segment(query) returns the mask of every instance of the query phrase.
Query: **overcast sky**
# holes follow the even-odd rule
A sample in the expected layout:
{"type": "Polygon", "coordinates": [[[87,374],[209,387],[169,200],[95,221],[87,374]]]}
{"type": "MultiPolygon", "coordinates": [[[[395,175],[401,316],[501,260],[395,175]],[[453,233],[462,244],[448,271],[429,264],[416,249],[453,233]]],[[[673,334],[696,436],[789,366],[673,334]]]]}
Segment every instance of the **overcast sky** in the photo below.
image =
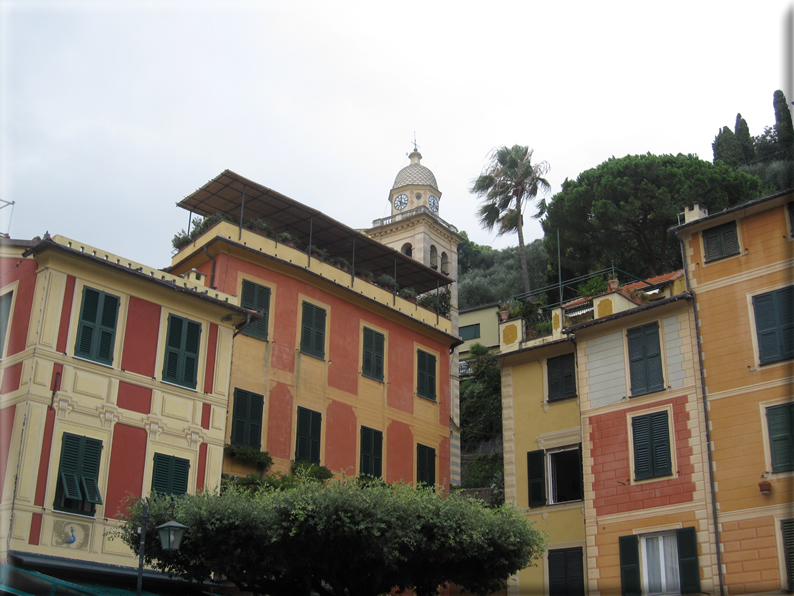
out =
{"type": "MultiPolygon", "coordinates": [[[[635,2],[491,2],[210,1],[0,1],[0,199],[16,204],[0,210],[0,231],[21,239],[55,232],[156,267],[169,265],[172,235],[187,226],[188,214],[174,204],[227,168],[322,211],[352,227],[363,228],[389,213],[388,193],[416,138],[426,166],[434,172],[442,193],[440,215],[479,243],[500,247],[517,244],[514,236],[499,238],[479,228],[475,215],[477,200],[467,191],[495,146],[522,144],[535,149],[535,159],[548,161],[553,192],[565,181],[613,156],[647,153],[694,153],[710,161],[713,136],[742,112],[754,136],[773,123],[772,93],[781,88],[794,101],[785,32],[791,1],[635,2]]],[[[528,226],[528,241],[543,235],[535,220],[528,226]]]]}

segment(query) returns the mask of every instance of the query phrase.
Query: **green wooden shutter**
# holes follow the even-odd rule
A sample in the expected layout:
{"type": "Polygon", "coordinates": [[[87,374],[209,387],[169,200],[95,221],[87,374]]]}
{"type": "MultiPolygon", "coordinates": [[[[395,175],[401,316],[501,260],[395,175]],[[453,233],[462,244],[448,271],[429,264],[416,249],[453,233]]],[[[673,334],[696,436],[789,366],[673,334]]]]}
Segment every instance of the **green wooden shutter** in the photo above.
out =
{"type": "Polygon", "coordinates": [[[561,357],[561,387],[562,397],[570,397],[576,395],[576,379],[575,354],[568,354],[561,357]]]}
{"type": "Polygon", "coordinates": [[[653,322],[642,326],[646,363],[646,368],[648,383],[648,392],[657,391],[664,389],[664,378],[662,368],[662,364],[658,322],[653,322]]]}
{"type": "Polygon", "coordinates": [[[249,419],[250,403],[250,392],[235,388],[232,423],[231,443],[238,445],[248,445],[248,434],[247,423],[249,419]]]}
{"type": "Polygon", "coordinates": [[[621,570],[621,596],[642,596],[638,536],[634,535],[628,536],[620,536],[619,541],[620,564],[621,570]]]}
{"type": "Polygon", "coordinates": [[[650,415],[650,424],[652,440],[651,452],[653,465],[653,475],[656,476],[672,475],[672,464],[671,460],[668,418],[667,412],[657,412],[650,415]]]}
{"type": "Polygon", "coordinates": [[[373,469],[372,476],[376,478],[382,478],[382,449],[383,437],[382,432],[377,430],[373,432],[372,461],[373,469]]]}
{"type": "Polygon", "coordinates": [[[551,358],[547,360],[548,385],[549,389],[548,400],[551,401],[562,398],[561,379],[561,363],[560,358],[551,358]]]}
{"type": "Polygon", "coordinates": [[[201,330],[201,324],[186,319],[183,359],[184,363],[181,384],[187,387],[196,388],[199,355],[201,330]]]}
{"type": "Polygon", "coordinates": [[[13,291],[12,291],[0,296],[0,357],[4,357],[4,349],[7,330],[9,326],[10,312],[13,296],[13,291]]]}
{"type": "Polygon", "coordinates": [[[325,332],[326,310],[314,305],[313,341],[313,354],[319,358],[324,358],[324,338],[325,332]]]}
{"type": "Polygon", "coordinates": [[[417,353],[417,394],[421,396],[426,396],[427,390],[427,354],[420,350],[417,353]]]}
{"type": "Polygon", "coordinates": [[[101,296],[101,313],[99,319],[97,332],[98,338],[94,356],[97,361],[108,365],[112,365],[117,318],[120,301],[118,297],[103,292],[101,296]]]}
{"type": "Polygon", "coordinates": [[[736,222],[729,222],[729,223],[702,231],[705,250],[705,262],[736,254],[740,252],[736,222]]]}
{"type": "Polygon", "coordinates": [[[92,358],[92,348],[97,330],[97,317],[99,312],[100,292],[88,287],[84,287],[82,304],[77,335],[77,341],[75,349],[75,355],[86,358],[92,358]]]}
{"type": "Polygon", "coordinates": [[[179,383],[180,363],[180,358],[182,346],[182,338],[184,323],[184,319],[169,313],[167,336],[166,341],[166,351],[164,361],[163,379],[170,382],[175,383],[179,383]]]}
{"type": "Polygon", "coordinates": [[[538,450],[527,453],[528,489],[529,507],[537,507],[546,505],[545,461],[545,455],[543,450],[538,450]]]}
{"type": "Polygon", "coordinates": [[[423,483],[430,487],[435,487],[435,449],[419,444],[417,444],[417,484],[423,483]]]}
{"type": "Polygon", "coordinates": [[[257,450],[261,449],[262,425],[264,401],[264,395],[249,393],[248,431],[247,445],[257,450]]]}
{"type": "Polygon", "coordinates": [[[361,446],[360,473],[375,478],[380,478],[382,474],[382,433],[376,430],[361,426],[361,446]]]}
{"type": "Polygon", "coordinates": [[[632,419],[632,424],[634,455],[634,466],[635,480],[639,480],[652,477],[653,475],[652,461],[650,417],[646,416],[637,416],[632,419]]]}
{"type": "Polygon", "coordinates": [[[567,596],[566,554],[564,549],[548,550],[549,595],[550,596],[567,596]]]}
{"type": "Polygon", "coordinates": [[[787,574],[788,586],[788,590],[794,590],[794,519],[790,519],[781,521],[781,526],[787,574]]]}
{"type": "Polygon", "coordinates": [[[645,358],[643,346],[642,327],[637,327],[627,330],[627,336],[630,368],[631,390],[631,395],[639,395],[648,392],[648,383],[645,365],[645,358]]]}
{"type": "Polygon", "coordinates": [[[783,404],[767,408],[766,412],[773,473],[788,471],[794,469],[794,404],[783,404]]]}
{"type": "Polygon", "coordinates": [[[753,302],[760,361],[761,365],[794,357],[794,287],[788,287],[782,289],[753,297],[753,302]]]}
{"type": "Polygon", "coordinates": [[[311,411],[310,451],[309,455],[310,457],[309,461],[316,464],[320,464],[321,440],[321,421],[322,417],[321,412],[311,411]]]}
{"type": "Polygon", "coordinates": [[[373,352],[374,356],[373,369],[373,377],[379,381],[383,381],[384,367],[384,351],[385,339],[383,334],[374,331],[374,339],[373,352]]]}
{"type": "Polygon", "coordinates": [[[436,357],[428,353],[426,358],[427,366],[427,396],[432,399],[436,399],[436,357]]]}
{"type": "Polygon", "coordinates": [[[190,462],[186,459],[176,457],[172,457],[172,461],[171,494],[176,495],[187,494],[189,471],[190,462]]]}
{"type": "Polygon", "coordinates": [[[82,457],[83,437],[64,433],[62,439],[62,446],[59,472],[62,489],[66,498],[79,501],[83,499],[80,487],[80,474],[82,466],[82,457]]]}
{"type": "Polygon", "coordinates": [[[682,594],[701,594],[700,579],[700,571],[698,561],[696,532],[694,527],[687,527],[676,530],[679,567],[680,589],[682,594]]]}
{"type": "Polygon", "coordinates": [[[81,482],[83,489],[83,494],[87,502],[95,504],[102,504],[102,500],[97,483],[101,458],[102,442],[98,440],[85,437],[83,437],[83,452],[81,472],[81,482]]]}
{"type": "Polygon", "coordinates": [[[326,317],[326,310],[304,301],[302,307],[302,324],[301,343],[300,348],[301,352],[320,358],[324,358],[324,341],[326,317]]]}
{"type": "Polygon", "coordinates": [[[373,370],[374,366],[374,331],[364,327],[363,340],[362,371],[364,375],[370,377],[374,376],[373,370]]]}
{"type": "Polygon", "coordinates": [[[241,299],[241,307],[248,308],[263,313],[262,319],[244,329],[243,334],[265,340],[268,338],[268,327],[270,296],[270,288],[251,282],[247,280],[243,280],[242,284],[241,299]]]}
{"type": "Polygon", "coordinates": [[[307,302],[303,302],[302,307],[302,325],[300,350],[304,353],[310,354],[312,350],[313,305],[307,302]]]}

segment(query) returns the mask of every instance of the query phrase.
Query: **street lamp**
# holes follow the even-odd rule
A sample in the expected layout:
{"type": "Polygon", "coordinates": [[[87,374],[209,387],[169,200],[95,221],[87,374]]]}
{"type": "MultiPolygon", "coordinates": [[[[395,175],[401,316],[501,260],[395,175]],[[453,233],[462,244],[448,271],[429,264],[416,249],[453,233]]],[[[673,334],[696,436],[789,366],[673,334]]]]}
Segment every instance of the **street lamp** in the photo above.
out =
{"type": "MultiPolygon", "coordinates": [[[[187,527],[175,521],[170,521],[156,527],[158,532],[162,548],[168,551],[179,549],[187,527]]],[[[140,533],[141,539],[139,551],[139,563],[137,579],[137,596],[141,596],[142,592],[142,584],[146,530],[148,518],[148,505],[143,505],[140,533]]]]}

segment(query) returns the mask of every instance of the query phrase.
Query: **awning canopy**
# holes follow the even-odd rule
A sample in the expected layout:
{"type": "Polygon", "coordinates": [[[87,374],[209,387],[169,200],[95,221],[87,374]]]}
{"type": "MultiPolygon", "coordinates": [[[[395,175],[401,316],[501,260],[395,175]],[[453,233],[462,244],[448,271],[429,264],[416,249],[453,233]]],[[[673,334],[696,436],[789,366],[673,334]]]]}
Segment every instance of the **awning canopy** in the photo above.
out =
{"type": "Polygon", "coordinates": [[[339,222],[317,210],[230,171],[226,170],[218,176],[179,202],[177,206],[203,216],[223,213],[236,221],[259,219],[266,221],[277,233],[288,232],[299,237],[304,245],[314,245],[328,251],[331,257],[341,256],[352,263],[355,259],[355,267],[371,271],[376,275],[387,274],[394,277],[396,268],[396,280],[400,287],[413,287],[419,294],[453,283],[452,279],[412,258],[371,238],[366,235],[339,222]]]}

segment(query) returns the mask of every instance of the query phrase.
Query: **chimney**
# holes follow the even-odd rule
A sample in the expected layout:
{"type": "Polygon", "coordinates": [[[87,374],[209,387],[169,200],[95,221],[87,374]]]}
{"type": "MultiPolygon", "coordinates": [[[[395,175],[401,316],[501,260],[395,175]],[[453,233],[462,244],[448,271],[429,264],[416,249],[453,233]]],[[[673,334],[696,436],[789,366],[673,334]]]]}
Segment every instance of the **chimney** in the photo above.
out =
{"type": "Polygon", "coordinates": [[[610,292],[614,292],[618,289],[619,281],[616,279],[611,279],[609,280],[608,281],[608,286],[607,291],[610,292]]]}
{"type": "Polygon", "coordinates": [[[698,220],[703,218],[708,217],[708,209],[702,206],[697,202],[692,205],[685,207],[685,223],[687,223],[698,220]]]}

